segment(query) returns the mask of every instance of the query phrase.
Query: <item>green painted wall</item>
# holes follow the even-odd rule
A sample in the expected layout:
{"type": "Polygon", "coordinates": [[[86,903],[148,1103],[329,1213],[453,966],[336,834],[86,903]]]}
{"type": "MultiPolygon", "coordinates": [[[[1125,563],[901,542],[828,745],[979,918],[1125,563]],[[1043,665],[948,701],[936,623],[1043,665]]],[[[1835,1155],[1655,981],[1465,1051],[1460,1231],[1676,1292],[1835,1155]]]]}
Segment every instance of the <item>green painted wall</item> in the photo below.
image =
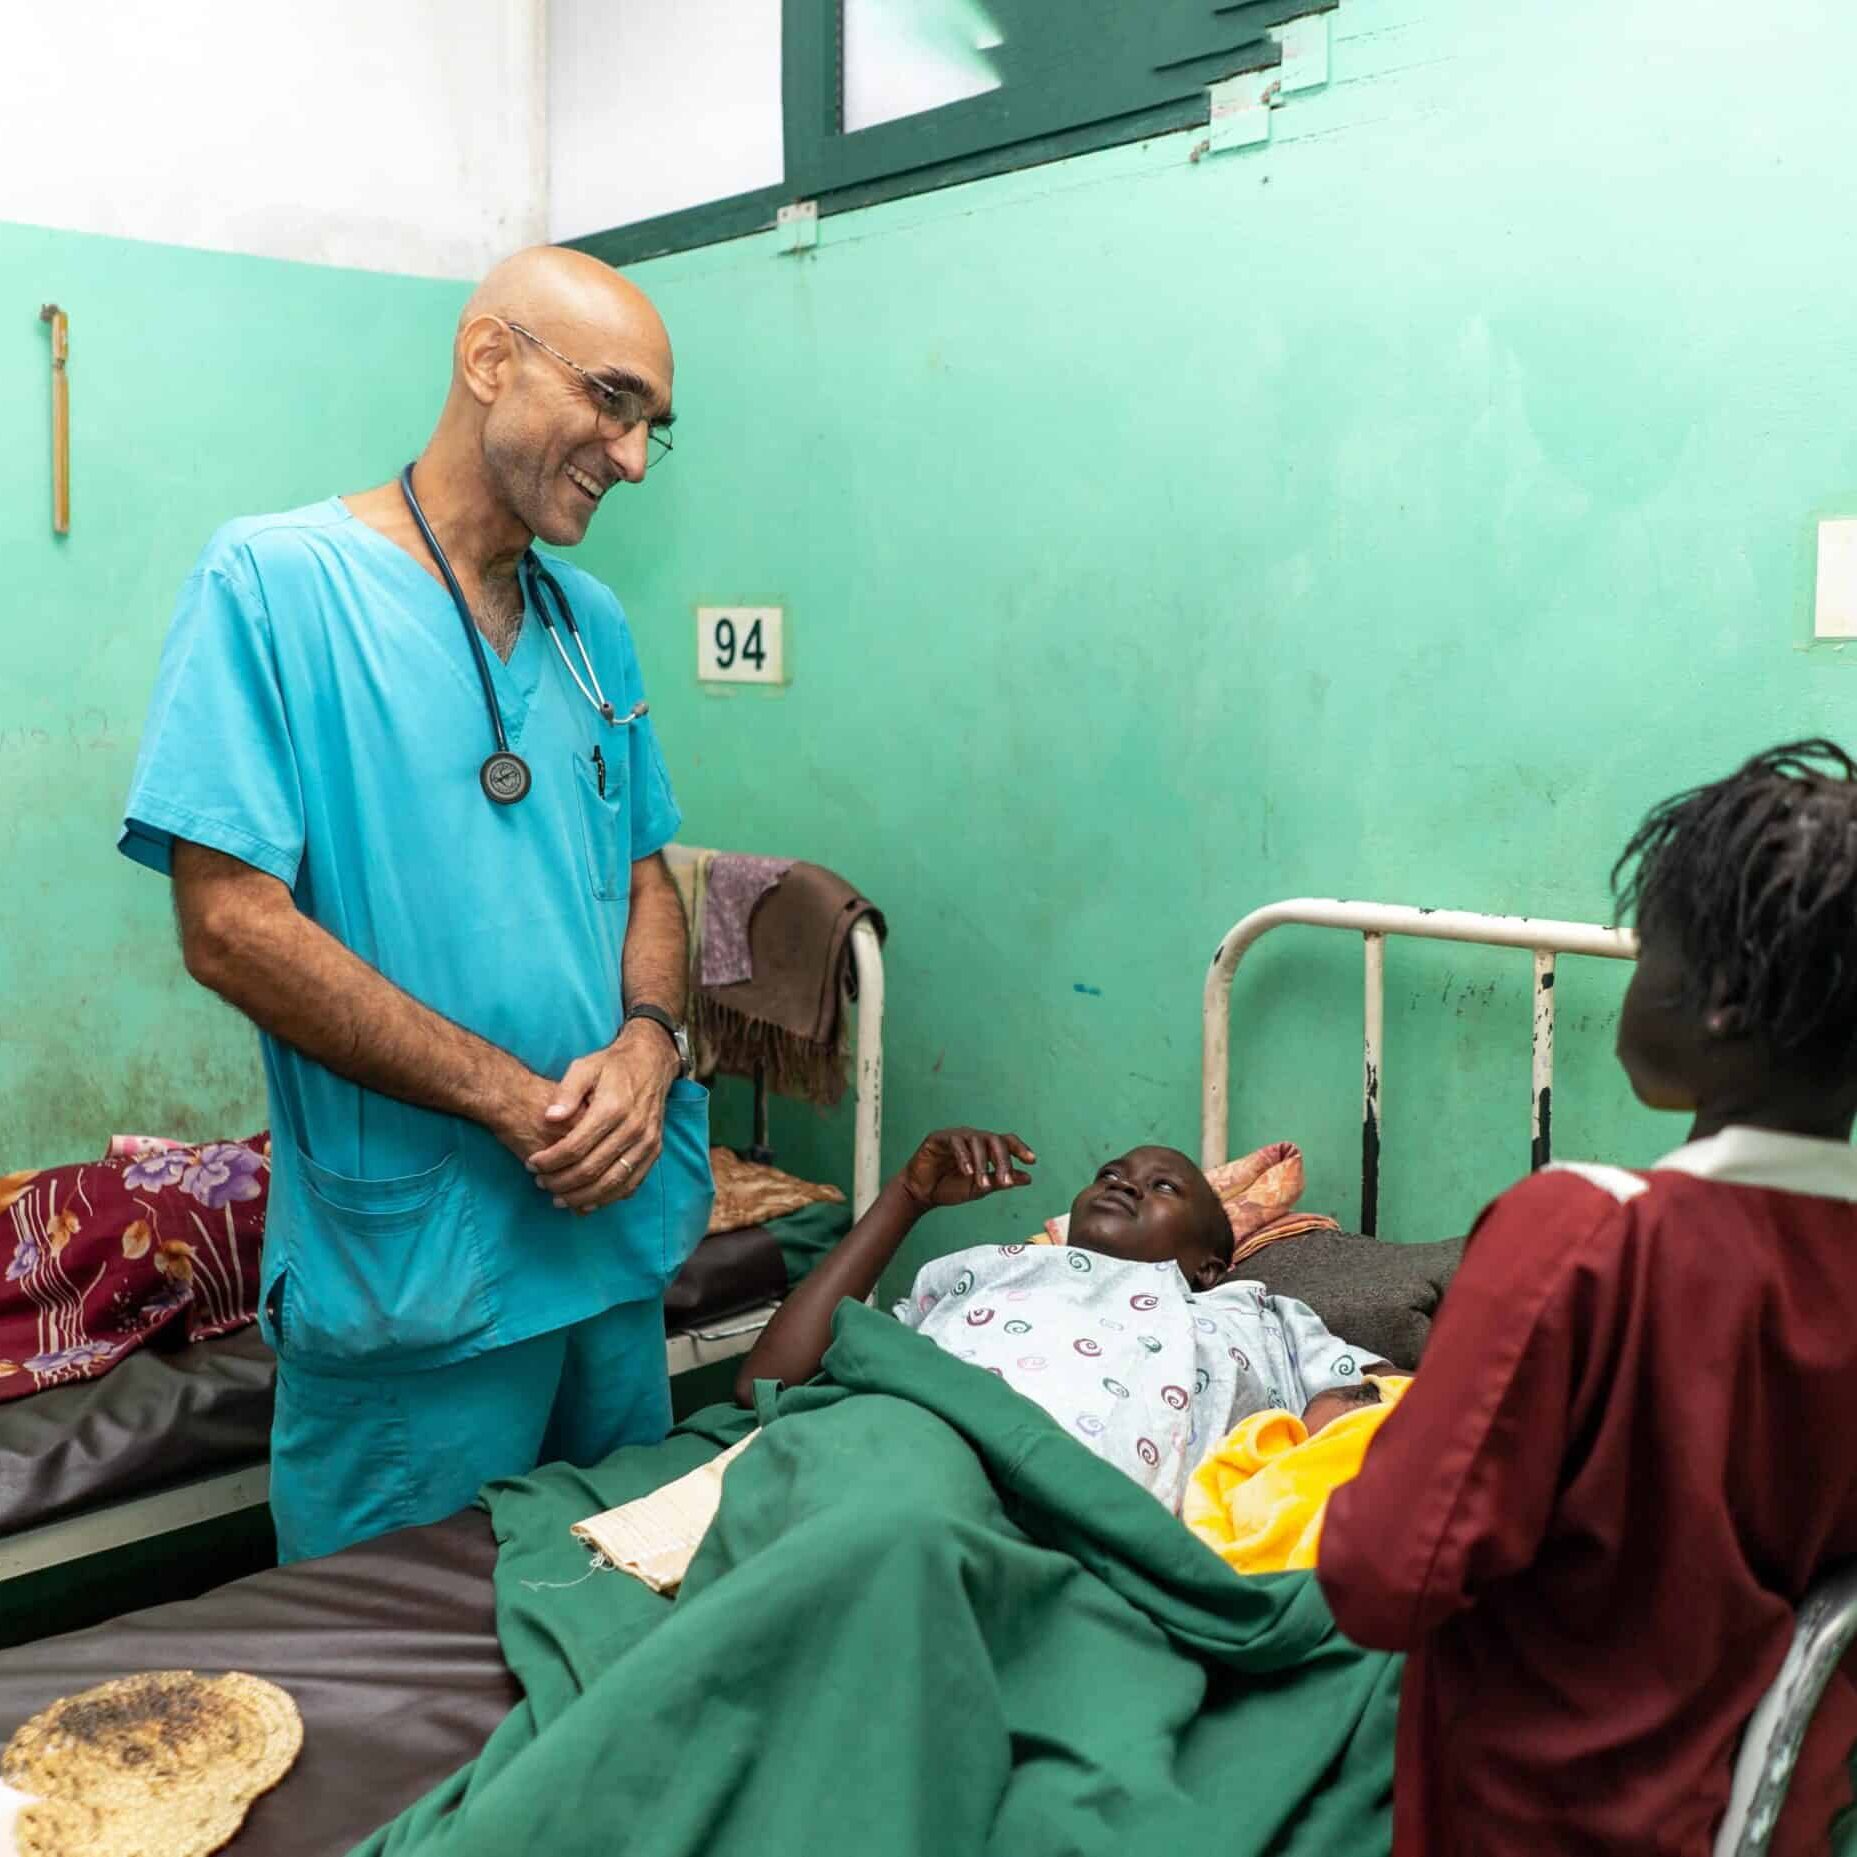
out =
{"type": "Polygon", "coordinates": [[[8,282],[0,335],[0,675],[0,1169],[89,1157],[114,1130],[226,1136],[263,1126],[262,1087],[250,1028],[188,981],[175,950],[166,886],[119,857],[113,842],[161,640],[177,588],[211,531],[233,515],[289,506],[386,477],[423,440],[445,384],[449,333],[465,287],[206,253],[0,224],[0,276],[8,282]],[[73,534],[50,535],[48,337],[36,310],[51,298],[72,313],[73,534]]]}
{"type": "MultiPolygon", "coordinates": [[[[614,502],[583,557],[628,600],[693,838],[811,855],[853,874],[892,915],[887,1161],[936,1122],[1009,1120],[1042,1147],[1051,1189],[924,1234],[938,1244],[1020,1230],[1107,1148],[1154,1136],[1194,1145],[1200,976],[1223,928],[1259,901],[1309,891],[1599,918],[1609,858],[1647,801],[1785,733],[1847,729],[1853,659],[1807,646],[1815,516],[1857,510],[1857,353],[1848,336],[1857,265],[1839,75],[1857,54],[1857,18],[1826,0],[1793,0],[1757,25],[1666,0],[1489,7],[1484,0],[1344,0],[1329,89],[1288,103],[1268,147],[1197,162],[1177,137],[829,221],[816,256],[783,258],[761,237],[644,267],[679,342],[680,447],[665,472],[614,502]],[[751,597],[789,605],[794,684],[784,692],[703,693],[693,681],[692,606],[751,597]]],[[[0,530],[12,568],[0,613],[0,1166],[82,1155],[124,1125],[225,1133],[262,1113],[248,1033],[181,974],[160,885],[113,854],[114,821],[173,588],[217,521],[382,477],[428,429],[460,288],[2,227],[0,261],[17,303],[0,336],[0,530]],[[44,462],[44,296],[73,309],[77,533],[51,541],[44,462]]],[[[1386,1229],[1413,1238],[1455,1230],[1526,1162],[1525,959],[1401,946],[1390,958],[1386,1229]]],[[[1357,1166],[1358,952],[1307,934],[1266,944],[1239,980],[1234,1141],[1294,1136],[1311,1154],[1311,1203],[1352,1214],[1357,1166]]],[[[1559,1148],[1642,1162],[1679,1132],[1628,1106],[1607,1054],[1621,971],[1573,966],[1563,981],[1559,1148]]],[[[790,1110],[776,1124],[788,1160],[844,1177],[849,1121],[790,1110]]],[[[741,1093],[728,1092],[719,1126],[745,1134],[741,1093]]]]}
{"type": "MultiPolygon", "coordinates": [[[[678,342],[679,449],[662,476],[615,502],[586,553],[629,602],[694,839],[811,856],[844,869],[887,907],[893,924],[886,1160],[948,1120],[1008,1121],[1041,1146],[1052,1190],[936,1228],[938,1245],[1021,1231],[1106,1150],[1149,1137],[1196,1145],[1199,982],[1221,931],[1259,902],[1311,892],[1605,919],[1607,865],[1646,803],[1779,737],[1822,729],[1857,738],[1857,659],[1808,648],[1815,516],[1857,510],[1857,258],[1845,75],[1857,59],[1857,13],[1833,0],[1792,0],[1762,15],[1671,0],[1344,0],[1330,86],[1279,111],[1271,146],[1192,163],[1179,137],[827,221],[816,256],[778,257],[771,234],[642,266],[678,342]],[[794,680],[787,691],[705,695],[694,682],[692,606],[725,599],[786,602],[794,680]]],[[[1526,958],[1396,946],[1389,961],[1387,1231],[1408,1238],[1450,1234],[1527,1163],[1526,958]]],[[[1307,934],[1265,945],[1239,980],[1234,1139],[1296,1138],[1310,1151],[1311,1203],[1352,1215],[1357,1181],[1359,952],[1307,934]]],[[[1623,969],[1573,965],[1563,983],[1559,1150],[1643,1163],[1682,1131],[1629,1105],[1608,1053],[1623,969]]],[[[803,1111],[779,1124],[790,1160],[829,1170],[843,1149],[803,1111]]]]}

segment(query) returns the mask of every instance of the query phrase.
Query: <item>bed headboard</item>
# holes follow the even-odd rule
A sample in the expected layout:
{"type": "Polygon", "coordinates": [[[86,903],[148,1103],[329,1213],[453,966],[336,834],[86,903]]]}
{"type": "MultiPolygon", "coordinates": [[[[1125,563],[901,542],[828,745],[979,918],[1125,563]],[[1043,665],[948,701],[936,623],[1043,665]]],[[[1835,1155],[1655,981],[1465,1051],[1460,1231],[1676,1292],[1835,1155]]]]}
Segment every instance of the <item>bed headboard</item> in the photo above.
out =
{"type": "Polygon", "coordinates": [[[1223,938],[1208,970],[1203,990],[1201,1165],[1210,1168],[1229,1159],[1230,1002],[1235,972],[1247,952],[1266,933],[1285,926],[1315,927],[1360,934],[1364,940],[1365,990],[1360,1230],[1368,1235],[1376,1233],[1382,1110],[1382,1043],[1385,940],[1390,936],[1481,944],[1530,951],[1534,965],[1532,1030],[1531,1167],[1538,1168],[1550,1159],[1556,960],[1564,954],[1635,960],[1637,940],[1630,930],[1584,923],[1366,902],[1303,898],[1274,903],[1245,916],[1223,938]]]}

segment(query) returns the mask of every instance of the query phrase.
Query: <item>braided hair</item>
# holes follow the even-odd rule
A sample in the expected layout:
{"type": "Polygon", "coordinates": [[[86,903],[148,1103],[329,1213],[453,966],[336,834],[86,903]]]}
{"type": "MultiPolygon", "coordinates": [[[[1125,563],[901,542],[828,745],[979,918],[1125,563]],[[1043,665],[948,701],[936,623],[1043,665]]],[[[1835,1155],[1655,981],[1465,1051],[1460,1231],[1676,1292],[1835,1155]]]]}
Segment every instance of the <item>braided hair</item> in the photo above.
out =
{"type": "Polygon", "coordinates": [[[1693,1007],[1724,999],[1738,1005],[1771,1048],[1833,1073],[1848,1067],[1857,1043],[1857,763],[1824,738],[1784,744],[1757,756],[1724,780],[1683,792],[1653,808],[1633,836],[1611,874],[1621,917],[1677,942],[1686,958],[1693,1007]]]}

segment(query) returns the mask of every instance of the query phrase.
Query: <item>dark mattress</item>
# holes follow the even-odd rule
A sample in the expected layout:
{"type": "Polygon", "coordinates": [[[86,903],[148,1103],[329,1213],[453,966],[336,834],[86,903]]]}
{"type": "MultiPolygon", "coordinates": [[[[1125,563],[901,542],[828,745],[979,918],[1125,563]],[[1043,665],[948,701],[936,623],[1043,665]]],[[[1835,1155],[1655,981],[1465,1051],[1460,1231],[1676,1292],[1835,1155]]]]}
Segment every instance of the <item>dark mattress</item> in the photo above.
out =
{"type": "Polygon", "coordinates": [[[0,1535],[258,1462],[267,1456],[273,1397],[274,1360],[255,1328],[170,1351],[140,1348],[98,1379],[56,1387],[0,1405],[0,1535]]]}
{"type": "MultiPolygon", "coordinates": [[[[99,1379],[57,1387],[0,1405],[0,1536],[266,1460],[272,1413],[274,1362],[255,1325],[232,1335],[167,1351],[148,1346],[131,1354],[99,1379]]],[[[676,1333],[783,1297],[789,1280],[780,1248],[770,1231],[758,1227],[705,1238],[665,1295],[667,1328],[676,1333]]]]}
{"type": "Polygon", "coordinates": [[[151,1669],[239,1670],[274,1680],[293,1696],[304,1720],[304,1745],[297,1763],[279,1787],[257,1802],[231,1850],[273,1857],[337,1857],[475,1755],[521,1695],[503,1660],[494,1631],[491,1575],[497,1552],[487,1516],[473,1509],[433,1526],[401,1531],[324,1558],[264,1572],[189,1601],[134,1613],[97,1628],[0,1652],[0,1744],[33,1714],[57,1699],[111,1678],[151,1669]]]}

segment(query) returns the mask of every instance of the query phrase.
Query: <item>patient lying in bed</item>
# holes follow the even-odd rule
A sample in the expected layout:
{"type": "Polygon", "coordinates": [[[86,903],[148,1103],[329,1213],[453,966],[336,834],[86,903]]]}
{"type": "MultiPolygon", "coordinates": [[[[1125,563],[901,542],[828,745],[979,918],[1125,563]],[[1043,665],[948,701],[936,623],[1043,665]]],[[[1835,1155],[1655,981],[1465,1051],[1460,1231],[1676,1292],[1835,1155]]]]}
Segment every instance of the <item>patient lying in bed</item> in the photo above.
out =
{"type": "MultiPolygon", "coordinates": [[[[1115,1464],[1177,1513],[1197,1459],[1247,1414],[1280,1406],[1302,1411],[1329,1389],[1359,1387],[1363,1374],[1391,1370],[1332,1334],[1308,1307],[1249,1281],[1225,1281],[1233,1239],[1224,1208],[1199,1167],[1170,1147],[1140,1147],[1104,1166],[1073,1202],[1066,1244],[973,1247],[927,1264],[895,1314],[939,1347],[1009,1382],[1096,1454],[1115,1464]]],[[[815,1374],[831,1338],[831,1315],[843,1298],[866,1298],[914,1224],[928,1212],[1029,1185],[1033,1153],[1015,1136],[956,1128],[930,1135],[855,1227],[783,1305],[745,1362],[735,1387],[739,1402],[750,1405],[757,1379],[796,1384],[815,1374]]]]}

